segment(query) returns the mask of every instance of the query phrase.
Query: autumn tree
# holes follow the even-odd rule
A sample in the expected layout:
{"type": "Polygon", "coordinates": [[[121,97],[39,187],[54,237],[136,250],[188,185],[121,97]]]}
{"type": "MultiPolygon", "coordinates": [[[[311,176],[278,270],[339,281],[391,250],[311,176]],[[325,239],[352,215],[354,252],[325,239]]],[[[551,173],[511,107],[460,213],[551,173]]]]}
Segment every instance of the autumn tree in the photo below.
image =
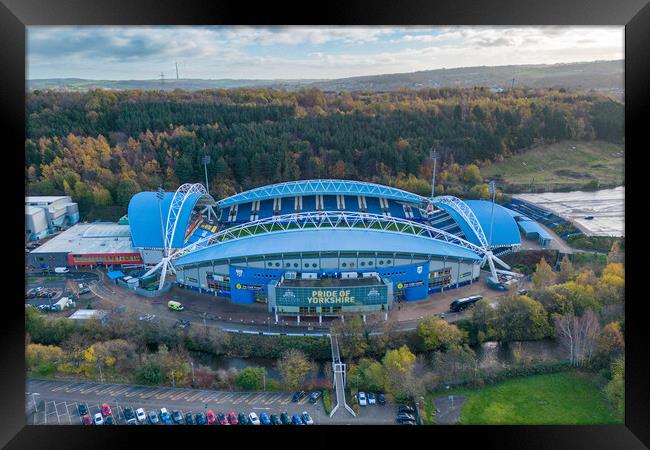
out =
{"type": "Polygon", "coordinates": [[[545,258],[542,258],[536,266],[536,270],[532,277],[533,285],[534,283],[535,288],[543,288],[552,285],[555,281],[556,276],[551,267],[547,262],[545,258]]]}
{"type": "Polygon", "coordinates": [[[235,381],[238,387],[244,390],[252,390],[257,391],[262,390],[264,386],[264,382],[266,375],[266,369],[262,367],[246,367],[239,372],[235,381]]]}
{"type": "Polygon", "coordinates": [[[502,342],[540,339],[551,334],[551,328],[548,322],[547,313],[542,305],[538,302],[526,296],[518,295],[512,295],[500,299],[497,305],[493,328],[495,338],[502,342]]]}
{"type": "Polygon", "coordinates": [[[612,244],[611,248],[607,256],[607,263],[622,263],[624,260],[624,255],[621,249],[620,240],[616,239],[612,244]]]}
{"type": "Polygon", "coordinates": [[[277,362],[277,367],[281,375],[284,384],[291,389],[298,389],[305,381],[309,373],[313,371],[314,367],[313,362],[308,359],[304,352],[297,349],[290,349],[285,351],[277,362]]]}
{"type": "Polygon", "coordinates": [[[612,378],[605,387],[604,391],[607,398],[615,407],[620,419],[623,420],[625,407],[625,357],[623,356],[615,360],[611,365],[612,378]]]}
{"type": "Polygon", "coordinates": [[[456,325],[449,323],[437,316],[430,315],[421,320],[417,327],[418,336],[422,339],[425,349],[430,350],[445,350],[453,346],[461,345],[465,337],[464,332],[459,329],[456,325]]]}
{"type": "Polygon", "coordinates": [[[406,344],[398,349],[387,351],[382,361],[382,365],[384,369],[386,390],[396,395],[400,395],[412,380],[412,372],[415,366],[416,361],[416,357],[409,349],[406,344]]]}
{"type": "Polygon", "coordinates": [[[572,264],[568,257],[568,255],[564,255],[561,261],[560,265],[560,269],[557,275],[557,280],[559,283],[563,283],[572,279],[574,275],[574,269],[572,264]]]}
{"type": "Polygon", "coordinates": [[[621,327],[619,322],[611,322],[604,327],[597,339],[596,348],[597,354],[605,360],[609,361],[617,357],[623,353],[625,345],[623,333],[621,331],[621,327]]]}
{"type": "Polygon", "coordinates": [[[600,329],[600,325],[596,316],[592,310],[588,310],[581,316],[577,316],[572,313],[562,315],[554,314],[553,319],[557,336],[568,351],[571,364],[577,367],[588,365],[594,353],[595,348],[600,329]]]}
{"type": "Polygon", "coordinates": [[[346,358],[355,359],[364,354],[368,347],[368,342],[364,333],[363,324],[362,319],[358,316],[354,316],[343,322],[339,322],[333,325],[331,330],[337,337],[342,355],[346,358]]]}

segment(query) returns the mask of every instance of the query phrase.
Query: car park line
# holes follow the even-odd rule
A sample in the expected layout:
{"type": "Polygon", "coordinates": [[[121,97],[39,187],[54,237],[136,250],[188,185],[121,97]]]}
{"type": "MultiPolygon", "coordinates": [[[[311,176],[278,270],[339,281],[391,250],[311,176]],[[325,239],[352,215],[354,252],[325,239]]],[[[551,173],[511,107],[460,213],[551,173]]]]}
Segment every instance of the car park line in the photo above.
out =
{"type": "Polygon", "coordinates": [[[173,393],[174,392],[166,391],[162,393],[154,396],[156,399],[160,400],[165,398],[173,394],[173,393]]]}
{"type": "Polygon", "coordinates": [[[199,393],[195,393],[195,394],[186,399],[186,401],[190,402],[195,400],[201,396],[201,395],[200,391],[199,393]]]}
{"type": "Polygon", "coordinates": [[[131,388],[128,386],[124,387],[122,387],[117,389],[113,391],[114,390],[112,390],[108,392],[112,395],[110,396],[115,396],[123,394],[125,392],[129,391],[131,388]]]}
{"type": "MultiPolygon", "coordinates": [[[[70,393],[74,392],[82,388],[88,384],[89,383],[74,383],[65,387],[65,392],[70,393]]],[[[53,392],[57,390],[56,389],[52,389],[53,392]]]]}
{"type": "Polygon", "coordinates": [[[271,404],[281,399],[284,395],[282,394],[271,394],[267,399],[262,401],[263,403],[267,404],[271,404]]]}

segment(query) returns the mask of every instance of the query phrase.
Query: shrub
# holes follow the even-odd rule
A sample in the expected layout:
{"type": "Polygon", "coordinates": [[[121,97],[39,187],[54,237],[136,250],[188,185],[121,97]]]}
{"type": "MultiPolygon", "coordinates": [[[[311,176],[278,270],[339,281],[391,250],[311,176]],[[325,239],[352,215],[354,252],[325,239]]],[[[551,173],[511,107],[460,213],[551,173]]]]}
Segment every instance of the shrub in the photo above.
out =
{"type": "Polygon", "coordinates": [[[322,399],[324,408],[327,415],[329,415],[330,414],[332,409],[331,398],[330,390],[326,390],[322,391],[322,399]]]}

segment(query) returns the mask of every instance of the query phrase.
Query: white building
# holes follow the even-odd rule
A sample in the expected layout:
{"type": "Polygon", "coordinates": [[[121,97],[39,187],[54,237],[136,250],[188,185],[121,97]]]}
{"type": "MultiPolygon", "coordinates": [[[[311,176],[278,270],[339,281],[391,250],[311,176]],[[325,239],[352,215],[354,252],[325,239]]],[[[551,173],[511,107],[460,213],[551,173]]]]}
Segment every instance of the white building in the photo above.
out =
{"type": "Polygon", "coordinates": [[[27,196],[25,199],[25,228],[28,239],[33,240],[37,240],[42,238],[53,232],[61,230],[75,224],[79,221],[79,217],[78,204],[72,201],[71,196],[27,196]]]}

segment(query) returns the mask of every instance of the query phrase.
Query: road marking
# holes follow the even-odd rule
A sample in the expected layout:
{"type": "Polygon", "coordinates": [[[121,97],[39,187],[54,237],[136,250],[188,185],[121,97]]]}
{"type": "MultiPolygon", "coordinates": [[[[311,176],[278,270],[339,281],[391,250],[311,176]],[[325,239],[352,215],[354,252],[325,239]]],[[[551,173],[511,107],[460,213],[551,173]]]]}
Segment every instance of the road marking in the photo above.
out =
{"type": "Polygon", "coordinates": [[[195,393],[195,394],[186,399],[186,401],[191,402],[198,398],[203,394],[199,392],[200,393],[195,393]]]}
{"type": "Polygon", "coordinates": [[[165,391],[161,394],[155,395],[155,398],[158,399],[163,399],[171,395],[173,393],[169,391],[165,391]]]}
{"type": "Polygon", "coordinates": [[[187,392],[184,392],[184,391],[177,394],[171,396],[170,399],[175,401],[180,399],[183,398],[189,394],[191,393],[187,392]]]}
{"type": "Polygon", "coordinates": [[[131,391],[124,394],[124,396],[130,398],[136,396],[140,395],[139,394],[138,390],[134,389],[131,390],[131,391]]]}
{"type": "Polygon", "coordinates": [[[143,399],[147,399],[148,398],[152,395],[158,391],[158,389],[154,389],[152,390],[146,391],[139,394],[139,397],[143,399]]]}
{"type": "Polygon", "coordinates": [[[95,391],[97,393],[95,394],[101,395],[109,391],[112,387],[110,385],[104,388],[103,389],[99,388],[95,391]]]}
{"type": "Polygon", "coordinates": [[[263,401],[263,403],[270,404],[271,404],[281,399],[284,395],[282,394],[273,394],[269,396],[267,400],[263,401]]]}
{"type": "Polygon", "coordinates": [[[245,402],[252,394],[245,394],[237,397],[232,403],[234,405],[241,403],[241,402],[245,402]]]}
{"type": "Polygon", "coordinates": [[[115,390],[117,391],[111,391],[111,395],[116,396],[116,395],[120,395],[125,392],[129,391],[131,388],[127,386],[128,387],[123,387],[120,389],[115,390]]]}
{"type": "Polygon", "coordinates": [[[68,393],[70,393],[75,392],[75,391],[80,389],[88,383],[86,383],[75,383],[69,386],[72,386],[67,388],[64,390],[68,393]],[[76,384],[76,386],[74,385],[76,384]],[[73,386],[75,387],[72,387],[73,386]]]}
{"type": "Polygon", "coordinates": [[[50,389],[51,392],[57,392],[61,390],[66,389],[68,387],[73,385],[71,384],[66,384],[50,389]]]}

